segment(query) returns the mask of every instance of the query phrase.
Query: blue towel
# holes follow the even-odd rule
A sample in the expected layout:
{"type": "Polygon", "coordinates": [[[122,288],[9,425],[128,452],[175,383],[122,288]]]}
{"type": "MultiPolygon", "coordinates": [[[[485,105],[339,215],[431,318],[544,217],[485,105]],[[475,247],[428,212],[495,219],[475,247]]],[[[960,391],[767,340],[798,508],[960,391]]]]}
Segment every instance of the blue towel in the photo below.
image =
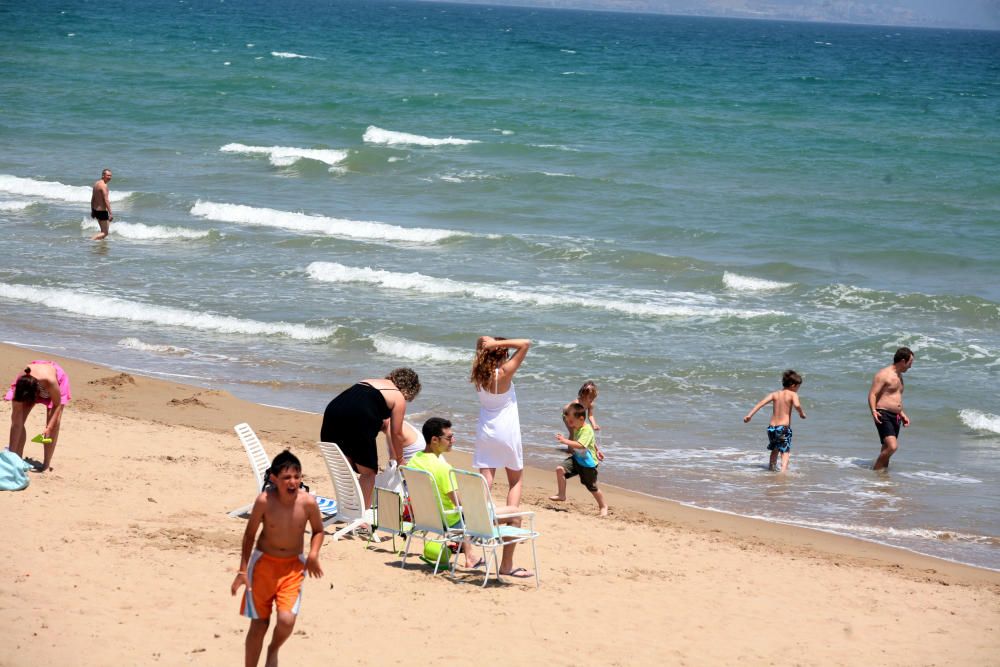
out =
{"type": "Polygon", "coordinates": [[[32,464],[27,463],[16,454],[5,448],[0,454],[0,490],[7,490],[12,491],[21,490],[27,487],[29,483],[29,479],[25,471],[32,469],[32,464]]]}

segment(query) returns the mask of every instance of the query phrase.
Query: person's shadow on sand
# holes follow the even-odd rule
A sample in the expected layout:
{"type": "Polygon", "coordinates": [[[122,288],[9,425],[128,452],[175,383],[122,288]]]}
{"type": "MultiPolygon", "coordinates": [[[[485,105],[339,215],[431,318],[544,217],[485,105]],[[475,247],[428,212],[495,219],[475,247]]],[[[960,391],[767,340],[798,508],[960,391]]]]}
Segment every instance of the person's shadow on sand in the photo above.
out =
{"type": "Polygon", "coordinates": [[[24,457],[24,461],[32,466],[31,472],[37,472],[35,473],[45,472],[50,472],[54,470],[51,466],[47,471],[43,471],[43,462],[37,460],[30,457],[24,457]]]}

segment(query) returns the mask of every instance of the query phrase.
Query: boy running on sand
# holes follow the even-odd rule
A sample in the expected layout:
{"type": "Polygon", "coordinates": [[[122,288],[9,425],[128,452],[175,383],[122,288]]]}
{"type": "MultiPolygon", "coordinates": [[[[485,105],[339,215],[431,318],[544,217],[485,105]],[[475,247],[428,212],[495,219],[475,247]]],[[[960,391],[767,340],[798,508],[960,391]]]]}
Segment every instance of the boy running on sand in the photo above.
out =
{"type": "Polygon", "coordinates": [[[572,455],[556,468],[557,493],[548,498],[554,501],[566,501],[566,479],[579,475],[581,482],[593,495],[598,504],[600,516],[607,516],[608,508],[603,495],[597,485],[598,462],[594,430],[587,420],[587,410],[579,403],[571,403],[563,412],[564,423],[571,430],[573,440],[557,433],[555,438],[572,451],[572,455]]]}
{"type": "Polygon", "coordinates": [[[291,636],[301,601],[301,588],[307,571],[313,578],[323,576],[318,558],[324,535],[321,517],[315,497],[301,490],[301,465],[297,457],[286,450],[276,456],[267,473],[268,483],[253,505],[243,539],[240,566],[231,587],[234,596],[241,585],[246,587],[240,612],[251,619],[245,643],[245,666],[252,667],[257,665],[270,619],[272,604],[276,605],[278,618],[267,653],[265,667],[275,667],[278,663],[278,649],[291,636]],[[307,522],[312,532],[308,557],[303,558],[304,532],[307,522]],[[261,533],[254,546],[257,529],[262,526],[261,533]]]}
{"type": "Polygon", "coordinates": [[[783,472],[787,471],[792,441],[792,431],[790,427],[792,407],[796,410],[802,419],[806,418],[798,397],[798,391],[802,383],[802,377],[793,370],[786,370],[783,375],[782,380],[783,389],[769,394],[759,401],[743,419],[744,423],[748,423],[754,414],[768,403],[773,403],[773,413],[767,431],[769,441],[768,448],[771,452],[768,469],[783,472]],[[777,469],[776,464],[779,452],[781,456],[781,466],[777,469]]]}

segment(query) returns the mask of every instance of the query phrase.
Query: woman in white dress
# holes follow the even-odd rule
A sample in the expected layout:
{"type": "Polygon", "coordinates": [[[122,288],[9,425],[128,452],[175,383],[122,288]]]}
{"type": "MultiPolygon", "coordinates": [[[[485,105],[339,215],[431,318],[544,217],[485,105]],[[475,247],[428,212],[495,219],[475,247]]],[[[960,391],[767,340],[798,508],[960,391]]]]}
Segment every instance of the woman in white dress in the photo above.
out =
{"type": "Polygon", "coordinates": [[[470,380],[475,385],[481,406],[476,435],[473,465],[483,474],[491,488],[497,468],[503,467],[506,471],[509,487],[506,505],[519,506],[523,469],[523,459],[520,426],[516,395],[512,381],[514,376],[524,359],[530,346],[529,339],[508,339],[483,336],[478,339],[470,380]]]}

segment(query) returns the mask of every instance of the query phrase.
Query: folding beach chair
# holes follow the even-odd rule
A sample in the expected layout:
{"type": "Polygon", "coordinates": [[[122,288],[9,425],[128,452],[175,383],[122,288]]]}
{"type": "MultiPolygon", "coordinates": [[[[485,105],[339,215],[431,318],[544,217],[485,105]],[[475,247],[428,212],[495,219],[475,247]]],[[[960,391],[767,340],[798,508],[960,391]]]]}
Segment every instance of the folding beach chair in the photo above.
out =
{"type": "MultiPolygon", "coordinates": [[[[425,470],[404,466],[400,470],[405,481],[411,509],[412,528],[407,536],[401,567],[405,568],[406,560],[412,538],[419,533],[425,545],[429,542],[440,543],[441,550],[435,564],[434,575],[438,573],[443,556],[448,553],[447,542],[460,540],[462,532],[460,528],[450,528],[445,519],[445,515],[433,476],[425,470]]],[[[451,571],[453,575],[457,558],[452,560],[451,571]]]]}
{"type": "Polygon", "coordinates": [[[369,542],[373,540],[376,531],[388,532],[393,538],[393,553],[399,553],[395,540],[397,536],[405,538],[412,529],[412,523],[403,520],[403,498],[401,494],[391,490],[376,486],[374,496],[372,533],[369,542]]]}
{"type": "MultiPolygon", "coordinates": [[[[348,524],[333,535],[334,542],[365,525],[371,526],[374,522],[373,511],[364,507],[363,497],[357,477],[339,446],[335,443],[319,442],[318,444],[334,487],[337,506],[337,514],[331,518],[332,522],[348,524]]],[[[379,541],[377,536],[372,535],[373,541],[379,541]]]]}
{"type": "Polygon", "coordinates": [[[454,469],[449,472],[462,504],[462,538],[470,539],[473,545],[482,548],[485,565],[484,588],[488,581],[491,569],[490,560],[487,551],[491,552],[493,563],[496,569],[496,578],[500,581],[498,551],[508,544],[530,541],[537,589],[539,585],[539,574],[534,540],[540,535],[533,528],[534,512],[528,511],[497,515],[495,507],[486,481],[482,474],[454,469]],[[529,528],[518,527],[501,523],[500,520],[515,517],[527,517],[529,522],[529,528]]]}

